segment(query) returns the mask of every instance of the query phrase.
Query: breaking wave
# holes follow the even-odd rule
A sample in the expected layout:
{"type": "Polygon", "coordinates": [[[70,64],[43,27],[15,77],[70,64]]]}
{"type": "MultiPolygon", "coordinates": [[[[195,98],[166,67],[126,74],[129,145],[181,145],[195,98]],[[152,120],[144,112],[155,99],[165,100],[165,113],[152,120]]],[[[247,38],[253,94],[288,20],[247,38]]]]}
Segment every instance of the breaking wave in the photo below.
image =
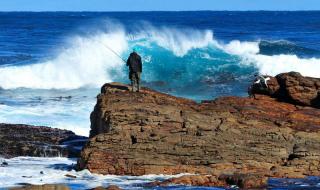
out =
{"type": "Polygon", "coordinates": [[[272,56],[273,55],[279,55],[283,54],[292,55],[296,55],[300,57],[318,57],[319,59],[320,52],[319,50],[315,50],[310,48],[304,47],[302,45],[298,45],[289,41],[284,40],[272,41],[268,41],[262,40],[261,42],[260,40],[259,47],[260,51],[259,52],[260,54],[272,56]]]}
{"type": "Polygon", "coordinates": [[[294,46],[290,43],[279,42],[275,43],[262,41],[252,42],[243,42],[236,40],[226,43],[220,42],[214,38],[213,31],[209,30],[182,29],[163,27],[155,27],[149,24],[134,32],[128,32],[120,23],[114,24],[109,23],[106,31],[102,30],[83,36],[76,36],[68,40],[64,48],[59,49],[59,53],[54,59],[32,64],[19,66],[15,65],[0,67],[0,86],[5,89],[21,88],[50,89],[75,89],[86,86],[100,87],[104,82],[116,81],[127,82],[125,63],[112,52],[105,47],[110,47],[124,58],[128,56],[133,47],[144,57],[144,80],[151,84],[163,84],[170,83],[172,89],[182,85],[187,88],[195,83],[223,83],[223,80],[230,81],[244,80],[248,76],[257,71],[263,74],[275,75],[282,72],[297,71],[307,76],[320,77],[320,59],[312,56],[302,58],[296,54],[301,51],[309,51],[309,49],[294,46]]]}

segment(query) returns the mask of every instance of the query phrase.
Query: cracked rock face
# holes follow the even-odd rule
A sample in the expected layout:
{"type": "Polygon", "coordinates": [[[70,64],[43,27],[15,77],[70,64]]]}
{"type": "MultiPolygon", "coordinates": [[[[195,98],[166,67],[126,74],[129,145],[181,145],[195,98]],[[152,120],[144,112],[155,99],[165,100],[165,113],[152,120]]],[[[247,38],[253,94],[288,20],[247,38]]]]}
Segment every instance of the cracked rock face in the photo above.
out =
{"type": "Polygon", "coordinates": [[[314,108],[297,106],[287,103],[282,103],[268,96],[258,95],[256,99],[233,97],[226,97],[211,101],[206,101],[199,103],[186,99],[171,96],[148,89],[143,89],[142,93],[133,93],[128,90],[128,86],[116,83],[103,85],[96,105],[91,115],[91,138],[81,153],[81,157],[78,162],[78,169],[88,169],[93,173],[125,175],[166,174],[193,173],[216,176],[222,176],[236,174],[256,174],[260,176],[275,177],[302,177],[306,175],[320,175],[320,110],[314,108]]]}

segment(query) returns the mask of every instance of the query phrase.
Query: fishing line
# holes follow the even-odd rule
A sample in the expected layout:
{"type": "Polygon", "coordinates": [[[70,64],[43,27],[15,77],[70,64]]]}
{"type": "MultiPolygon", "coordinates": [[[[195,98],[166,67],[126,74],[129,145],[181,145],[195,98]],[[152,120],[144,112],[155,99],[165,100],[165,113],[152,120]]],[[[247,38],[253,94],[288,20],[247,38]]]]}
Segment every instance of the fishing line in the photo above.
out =
{"type": "Polygon", "coordinates": [[[118,53],[108,46],[103,43],[99,41],[96,42],[98,42],[104,47],[110,51],[119,58],[126,64],[128,62],[124,60],[118,53]]]}

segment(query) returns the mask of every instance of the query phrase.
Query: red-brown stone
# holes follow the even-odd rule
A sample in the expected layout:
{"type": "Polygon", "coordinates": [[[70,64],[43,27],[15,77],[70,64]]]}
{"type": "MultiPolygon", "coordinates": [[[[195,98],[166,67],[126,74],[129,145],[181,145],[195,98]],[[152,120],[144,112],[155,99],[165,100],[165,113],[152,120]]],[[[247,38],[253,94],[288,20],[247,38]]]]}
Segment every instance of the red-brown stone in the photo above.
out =
{"type": "Polygon", "coordinates": [[[320,175],[320,110],[315,108],[299,106],[283,102],[265,95],[257,95],[256,99],[236,97],[225,97],[212,101],[197,103],[191,100],[175,97],[144,88],[141,93],[133,93],[128,90],[128,86],[117,83],[104,85],[94,110],[91,115],[91,139],[82,152],[78,164],[78,169],[88,169],[92,172],[103,174],[130,175],[191,173],[201,175],[192,179],[185,178],[181,179],[184,183],[194,185],[203,183],[215,186],[224,185],[229,181],[234,181],[236,185],[247,187],[254,187],[254,184],[264,184],[266,177],[303,177],[307,175],[320,175]]]}

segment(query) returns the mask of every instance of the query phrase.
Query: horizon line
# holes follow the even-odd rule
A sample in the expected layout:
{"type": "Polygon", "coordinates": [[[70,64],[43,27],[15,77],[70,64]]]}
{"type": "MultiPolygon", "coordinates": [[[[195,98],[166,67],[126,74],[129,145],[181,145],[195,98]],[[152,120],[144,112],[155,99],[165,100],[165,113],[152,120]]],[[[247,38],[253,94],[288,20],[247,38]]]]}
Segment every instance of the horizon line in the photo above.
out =
{"type": "Polygon", "coordinates": [[[87,13],[93,12],[108,13],[106,12],[114,13],[118,13],[137,12],[320,12],[320,10],[141,10],[123,11],[102,11],[96,10],[98,11],[86,10],[82,10],[84,11],[78,10],[69,10],[71,11],[63,10],[56,11],[50,10],[47,11],[45,10],[36,11],[32,10],[31,11],[25,10],[16,10],[4,11],[0,10],[0,12],[5,13],[23,12],[28,13],[28,12],[32,13],[36,13],[55,12],[89,12],[87,13]]]}

